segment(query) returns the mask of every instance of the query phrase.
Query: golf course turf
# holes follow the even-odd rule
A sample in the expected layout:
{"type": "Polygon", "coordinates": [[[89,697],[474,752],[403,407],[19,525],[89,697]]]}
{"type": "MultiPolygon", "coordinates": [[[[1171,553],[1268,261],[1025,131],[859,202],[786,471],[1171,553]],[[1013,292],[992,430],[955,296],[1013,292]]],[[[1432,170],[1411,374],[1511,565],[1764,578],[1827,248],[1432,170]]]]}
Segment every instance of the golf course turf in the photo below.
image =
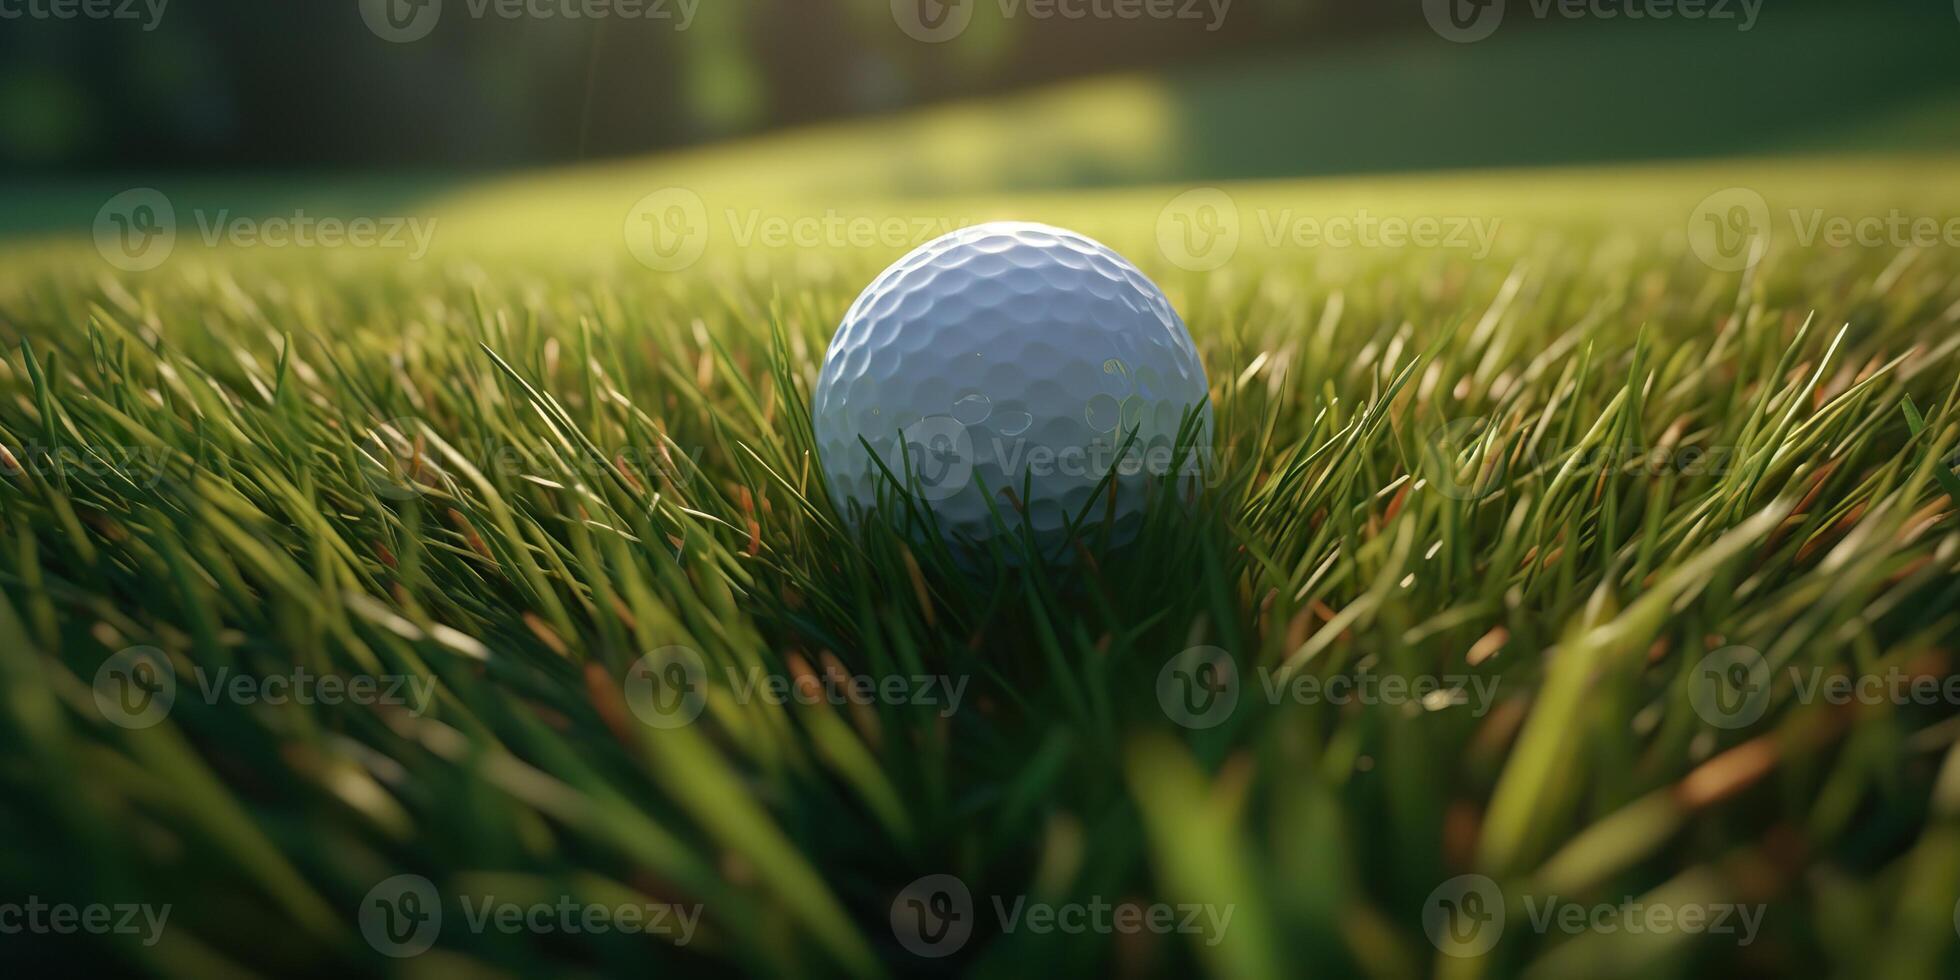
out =
{"type": "Polygon", "coordinates": [[[201,977],[348,968],[412,975],[1117,973],[1465,978],[1795,974],[1952,976],[1960,884],[1960,711],[1943,683],[1960,664],[1960,383],[1960,250],[1905,241],[1833,244],[1827,229],[1871,216],[1956,214],[1960,169],[1941,156],[1223,184],[1237,242],[1215,265],[1163,240],[1181,188],[811,203],[693,179],[713,236],[685,268],[647,269],[620,242],[633,202],[672,180],[617,171],[567,192],[513,182],[435,200],[436,246],[426,255],[203,246],[182,212],[176,254],[149,272],[115,271],[82,239],[43,244],[0,263],[0,797],[3,877],[50,902],[169,905],[155,940],[44,937],[46,955],[201,977]],[[1159,503],[1136,543],[1108,550],[1090,528],[1067,566],[969,568],[889,518],[851,535],[819,482],[807,411],[824,344],[859,287],[938,225],[1007,217],[1046,221],[1099,237],[1156,278],[1188,323],[1209,376],[1216,423],[1201,495],[1159,503]],[[1742,171],[1772,210],[1766,253],[1742,269],[1696,253],[1693,216],[1742,171]],[[951,874],[970,892],[972,937],[940,959],[920,957],[892,925],[908,885],[951,874]],[[441,901],[440,938],[412,958],[363,934],[363,901],[395,875],[420,875],[441,901]],[[1465,874],[1501,889],[1502,933],[1478,956],[1426,929],[1425,909],[1465,874]],[[666,929],[500,928],[477,909],[560,904],[674,909],[666,929]],[[1041,929],[1029,909],[1131,904],[1200,911],[1191,930],[1041,929]],[[1364,218],[1435,219],[1446,239],[1422,245],[1299,242],[1364,218]],[[1709,911],[1707,928],[1599,929],[1594,909],[1633,907],[1709,911]],[[647,664],[695,670],[700,700],[648,721],[647,664]],[[166,712],[120,715],[109,671],[174,679],[166,712]],[[1165,691],[1199,661],[1233,703],[1199,718],[1165,691]],[[1738,667],[1763,681],[1759,703],[1708,707],[1706,678],[1738,667]]]}

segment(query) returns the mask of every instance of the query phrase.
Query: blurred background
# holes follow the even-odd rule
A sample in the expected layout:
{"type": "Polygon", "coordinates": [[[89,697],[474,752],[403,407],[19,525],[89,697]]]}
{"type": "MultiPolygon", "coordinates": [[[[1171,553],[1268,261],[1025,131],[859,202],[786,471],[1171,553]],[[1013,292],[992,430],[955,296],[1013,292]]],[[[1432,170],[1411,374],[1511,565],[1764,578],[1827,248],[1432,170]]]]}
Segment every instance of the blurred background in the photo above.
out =
{"type": "MultiPolygon", "coordinates": [[[[308,554],[300,535],[396,509],[357,484],[319,483],[335,508],[289,505],[353,432],[419,419],[549,453],[566,440],[552,416],[519,413],[478,344],[600,417],[588,322],[619,326],[621,377],[735,488],[735,438],[792,449],[740,382],[775,365],[771,331],[782,324],[803,369],[861,286],[898,254],[952,226],[1007,216],[1052,221],[1112,242],[1160,282],[1200,335],[1216,381],[1302,439],[1361,427],[1339,419],[1440,332],[1487,308],[1437,390],[1469,406],[1605,394],[1563,412],[1622,412],[1591,345],[1694,370],[1656,402],[1695,445],[1763,435],[1733,400],[1812,352],[1865,401],[1804,437],[1860,444],[1813,473],[1861,488],[1811,516],[1845,529],[1908,470],[1885,456],[1908,437],[1885,399],[1952,378],[1960,199],[1960,7],[1952,0],[273,0],[0,0],[0,368],[22,433],[78,417],[100,432],[143,425],[201,448],[207,409],[228,479],[277,502],[235,526],[198,487],[197,519],[308,554]],[[1465,243],[1324,247],[1291,237],[1316,215],[1351,222],[1382,215],[1490,231],[1465,243]],[[1799,240],[1806,225],[1898,212],[1952,231],[1929,247],[1886,227],[1877,244],[1799,240]],[[379,245],[317,248],[263,239],[320,215],[403,233],[379,245]],[[150,407],[87,387],[107,366],[128,382],[153,373],[210,386],[150,407]],[[1868,480],[1838,462],[1874,457],[1887,476],[1868,480]],[[1769,240],[1797,257],[1761,265],[1769,240]],[[99,322],[136,341],[111,350],[99,322]]],[[[595,753],[593,785],[625,804],[559,838],[523,799],[507,810],[467,760],[436,759],[410,738],[326,713],[288,741],[277,713],[213,712],[209,775],[182,756],[97,754],[95,733],[44,735],[16,767],[63,790],[0,820],[57,843],[15,849],[10,863],[70,888],[153,875],[149,894],[180,896],[180,973],[211,977],[205,937],[236,941],[243,960],[320,965],[335,918],[407,856],[429,869],[531,868],[542,882],[614,862],[670,820],[694,842],[715,838],[668,759],[718,772],[720,745],[661,750],[644,785],[635,761],[601,754],[596,717],[558,744],[531,720],[532,694],[557,725],[555,682],[526,662],[463,687],[527,760],[595,753]],[[362,738],[410,760],[411,818],[379,784],[342,777],[377,765],[362,738]],[[231,845],[265,813],[264,853],[296,855],[299,871],[231,845]],[[375,812],[376,843],[357,837],[347,805],[375,812]],[[279,902],[236,882],[271,881],[279,902]]],[[[1811,906],[1748,963],[1873,962],[1947,950],[1954,840],[1947,816],[1916,845],[1934,756],[1887,713],[1816,726],[1849,746],[1766,777],[1740,811],[1645,809],[1719,744],[1684,715],[1659,723],[1626,673],[1555,764],[1532,752],[1507,825],[1581,877],[1772,898],[1801,885],[1811,906]],[[1572,839],[1586,810],[1634,815],[1572,839]],[[1603,738],[1619,725],[1664,748],[1603,738]]],[[[1378,715],[1324,713],[1332,751],[1278,730],[1275,755],[1233,756],[1218,797],[1252,802],[1256,832],[1201,809],[1196,769],[1136,793],[1194,828],[1191,865],[1271,864],[1274,948],[1423,955],[1415,903],[1476,848],[1482,801],[1526,712],[1515,697],[1475,739],[1405,739],[1378,715]],[[1250,757],[1284,777],[1250,784],[1250,757]],[[1371,894],[1390,917],[1350,915],[1371,894]]],[[[1099,746],[1035,727],[980,741],[937,823],[1008,806],[983,848],[1012,860],[997,875],[1121,882],[1142,867],[1143,828],[1099,746]]],[[[736,760],[720,785],[752,787],[873,935],[912,859],[825,773],[750,773],[736,760]]],[[[556,664],[564,636],[476,577],[482,538],[462,519],[403,574],[484,636],[556,664]]],[[[221,539],[173,516],[115,540],[107,566],[159,537],[227,588],[183,584],[196,624],[258,616],[221,539]]],[[[735,952],[793,963],[847,930],[786,925],[830,900],[796,882],[794,900],[729,933],[735,952]]],[[[1536,684],[1537,659],[1581,598],[1504,599],[1500,667],[1536,684]]],[[[275,664],[321,618],[296,563],[241,656],[275,664]]],[[[13,566],[94,567],[89,537],[23,509],[50,530],[0,551],[13,566]]],[[[1834,539],[1873,578],[1930,558],[1930,522],[1900,537],[1834,539]]],[[[102,578],[179,616],[140,558],[102,578]]],[[[1325,591],[1320,532],[1272,561],[1325,591]]],[[[760,861],[734,847],[699,878],[753,887],[760,861]]],[[[1041,936],[1002,955],[1009,973],[1084,961],[1060,958],[1041,936]]],[[[1646,964],[1609,939],[1560,962],[1638,971],[1646,964]]],[[[1537,566],[1572,583],[1596,574],[1560,544],[1537,566]]],[[[25,577],[47,637],[65,628],[39,572],[25,577]]],[[[1848,636],[1876,607],[1847,601],[1818,637],[1848,636]]],[[[796,614],[757,605],[755,633],[801,633],[796,614]]],[[[1273,645],[1336,617],[1302,605],[1273,645]]],[[[857,788],[885,781],[854,754],[834,768],[857,788]]],[[[421,465],[423,443],[394,436],[380,456],[421,465]]],[[[895,780],[943,792],[900,748],[895,780]]],[[[755,528],[748,488],[715,522],[755,528]]],[[[363,527],[334,547],[396,557],[363,527]]],[[[1416,484],[1398,478],[1374,498],[1396,512],[1416,484]]],[[[622,942],[605,953],[646,973],[645,950],[622,942]]],[[[530,502],[542,542],[565,514],[530,502]]],[[[63,691],[86,711],[88,663],[63,691]]],[[[144,753],[180,752],[172,739],[130,739],[144,753]]],[[[1243,950],[1265,948],[1257,925],[1239,926],[1243,950]]]]}
{"type": "MultiPolygon", "coordinates": [[[[628,159],[831,123],[926,119],[930,126],[879,130],[895,168],[852,176],[879,193],[973,191],[1787,153],[1893,153],[1960,147],[1960,18],[1945,0],[1858,4],[1821,0],[1555,3],[1550,0],[951,0],[197,0],[8,0],[0,40],[0,226],[12,232],[87,225],[103,197],[138,180],[216,178],[247,208],[253,186],[353,184],[366,197],[416,196],[456,180],[592,161],[628,159]]],[[[777,159],[780,172],[795,172],[804,160],[777,159]]]]}

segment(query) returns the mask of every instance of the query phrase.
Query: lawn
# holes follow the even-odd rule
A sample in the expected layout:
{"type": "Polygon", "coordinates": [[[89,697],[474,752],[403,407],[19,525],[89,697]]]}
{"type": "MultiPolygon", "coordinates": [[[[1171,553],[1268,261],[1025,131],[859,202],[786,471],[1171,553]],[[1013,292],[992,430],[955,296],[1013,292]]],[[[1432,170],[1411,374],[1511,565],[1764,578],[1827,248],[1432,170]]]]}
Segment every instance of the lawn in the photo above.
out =
{"type": "Polygon", "coordinates": [[[1826,698],[1815,678],[1949,677],[1960,643],[1960,412],[1960,251],[1946,244],[1833,245],[1812,223],[1960,214],[1960,174],[1950,158],[1904,156],[1226,184],[1239,245],[1215,267],[1163,237],[1184,187],[878,198],[765,187],[714,160],[506,182],[426,201],[442,224],[430,254],[202,246],[183,212],[177,253],[152,272],[113,271],[83,239],[14,245],[0,274],[0,740],[6,890],[54,901],[169,905],[156,939],[30,944],[26,955],[200,977],[360,968],[412,976],[701,972],[860,976],[943,971],[1274,976],[1953,975],[1960,880],[1960,711],[1950,699],[1826,698]],[[1217,423],[1205,491],[1193,506],[1159,506],[1136,543],[1112,551],[1090,536],[1065,569],[967,568],[888,521],[849,533],[821,487],[806,413],[823,348],[848,302],[924,228],[1013,215],[1097,235],[1155,276],[1188,322],[1209,375],[1217,423]],[[667,271],[636,263],[621,236],[636,199],[670,182],[699,194],[711,232],[699,260],[667,271]],[[1753,268],[1713,268],[1690,241],[1699,202],[1737,183],[1764,195],[1775,231],[1753,268]],[[1537,927],[1546,902],[1758,910],[1753,932],[1537,927]],[[973,937],[944,958],[920,957],[891,924],[923,875],[954,874],[971,893],[973,937]],[[697,920],[653,933],[469,925],[483,896],[501,903],[661,908],[697,920]],[[442,909],[433,949],[397,959],[364,920],[376,887],[403,873],[426,879],[442,909]],[[996,914],[1017,905],[1197,908],[1195,931],[1071,934],[996,914]],[[1465,873],[1489,877],[1508,922],[1486,953],[1430,938],[1424,914],[1465,873]],[[1396,247],[1297,242],[1362,214],[1491,230],[1489,238],[1396,247]],[[1706,676],[1742,663],[1769,681],[1740,721],[1708,707],[1706,676]],[[825,677],[899,679],[901,698],[772,698],[768,677],[805,691],[825,677]],[[1235,703],[1196,718],[1162,684],[1203,660],[1235,703]],[[649,704],[647,666],[695,672],[699,700],[649,704]],[[130,677],[176,682],[166,712],[115,701],[130,677]],[[278,698],[265,679],[310,679],[312,695],[278,698]],[[897,218],[865,243],[835,229],[897,218]]]}

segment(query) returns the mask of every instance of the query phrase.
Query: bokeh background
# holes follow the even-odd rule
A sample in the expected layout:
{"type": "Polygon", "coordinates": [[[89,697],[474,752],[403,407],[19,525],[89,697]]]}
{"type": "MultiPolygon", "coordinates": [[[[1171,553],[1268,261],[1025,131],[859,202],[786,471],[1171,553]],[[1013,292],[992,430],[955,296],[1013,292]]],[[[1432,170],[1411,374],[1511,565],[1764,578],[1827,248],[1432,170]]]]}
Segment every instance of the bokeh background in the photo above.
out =
{"type": "MultiPolygon", "coordinates": [[[[722,953],[761,972],[862,963],[853,942],[891,954],[891,893],[927,868],[958,867],[981,894],[1128,889],[1144,878],[1245,906],[1228,945],[1143,947],[1028,934],[970,949],[1001,974],[1241,965],[1284,952],[1287,973],[1410,975],[1455,953],[1423,932],[1424,903],[1462,868],[1520,874],[1552,858],[1577,892],[1774,903],[1772,940],[1704,955],[1661,938],[1511,936],[1510,964],[1547,963],[1543,976],[1772,975],[1815,964],[1891,976],[1952,976],[1960,801],[1914,712],[1869,712],[1854,725],[1814,702],[1767,731],[1704,731],[1683,691],[1697,641],[1818,652],[1817,663],[1949,662],[1952,589],[1899,579],[1950,555],[1898,401],[1911,392],[1950,448],[1960,193],[1960,15],[1952,0],[1349,0],[471,0],[0,0],[0,431],[15,445],[145,442],[191,481],[9,491],[0,576],[25,597],[37,642],[0,643],[13,764],[0,768],[2,878],[78,899],[131,895],[178,902],[166,944],[126,960],[204,978],[235,962],[282,974],[380,963],[341,921],[381,882],[408,868],[464,890],[505,871],[542,894],[598,883],[728,899],[723,945],[668,951],[624,938],[530,945],[450,931],[454,955],[407,963],[404,976],[542,973],[562,962],[648,973],[722,953]],[[1179,536],[1174,560],[1110,566],[1120,604],[1071,624],[1064,656],[1040,602],[1008,612],[961,591],[943,628],[893,561],[836,567],[824,512],[758,487],[750,461],[790,474],[807,461],[791,398],[854,296],[892,258],[949,226],[995,218],[1040,219],[1098,236],[1144,267],[1191,324],[1226,419],[1240,417],[1237,465],[1290,460],[1247,509],[1247,541],[1179,536]],[[976,712],[914,755],[896,719],[882,757],[823,728],[822,765],[770,769],[713,739],[800,759],[810,717],[786,711],[696,738],[619,736],[565,653],[578,643],[623,675],[632,640],[681,634],[727,664],[878,632],[1028,697],[1025,714],[976,712]],[[185,697],[169,728],[112,732],[89,688],[112,649],[151,638],[189,664],[373,666],[342,658],[316,573],[345,566],[376,586],[355,627],[395,665],[421,660],[392,609],[497,653],[491,675],[441,652],[444,683],[483,726],[482,753],[443,759],[360,705],[266,713],[185,697]],[[1459,662],[1505,679],[1490,715],[1312,707],[1189,739],[1127,742],[1125,711],[1163,727],[1150,678],[1207,621],[1246,663],[1291,661],[1311,635],[1331,673],[1459,662]],[[1634,418],[1628,439],[1732,449],[1754,469],[1584,484],[1546,467],[1511,478],[1550,517],[1524,532],[1413,491],[1424,438],[1502,414],[1591,445],[1589,419],[1634,418]],[[555,476],[585,472],[559,418],[512,394],[519,379],[566,405],[606,448],[675,445],[706,479],[640,470],[721,573],[673,576],[651,507],[613,483],[619,526],[649,530],[565,579],[571,595],[623,568],[656,585],[630,616],[567,614],[548,589],[485,582],[476,557],[602,530],[555,476]],[[1577,693],[1591,661],[1538,656],[1610,612],[1593,585],[1653,581],[1580,533],[1646,514],[1661,572],[1694,564],[1759,490],[1816,504],[1763,548],[1771,569],[1616,634],[1614,687],[1577,693]],[[204,246],[241,218],[260,231],[304,217],[416,223],[436,249],[204,246]],[[1296,245],[1289,230],[1379,216],[1493,230],[1494,243],[1296,245]],[[421,436],[523,456],[497,490],[443,489],[421,436]],[[614,805],[586,822],[530,778],[506,794],[486,766],[542,758],[614,805]],[[1929,246],[1886,226],[1876,244],[1806,239],[1804,227],[1898,213],[1951,231],[1929,246]],[[1447,340],[1394,417],[1383,383],[1447,340]],[[1454,569],[1383,600],[1408,554],[1454,569]],[[1323,472],[1305,463],[1374,419],[1376,435],[1323,472]],[[259,543],[267,576],[246,588],[231,553],[259,543]],[[1255,548],[1273,556],[1256,596],[1236,571],[1255,548]],[[745,247],[748,228],[791,228],[789,247],[745,247]],[[1116,717],[1075,711],[1107,689],[1116,717]],[[1486,555],[1519,571],[1468,579],[1486,555]],[[875,625],[856,597],[891,594],[875,625]],[[348,774],[402,772],[387,789],[348,774]]],[[[887,669],[881,651],[835,644],[852,668],[887,669]]]]}
{"type": "MultiPolygon", "coordinates": [[[[1960,146],[1960,21],[1946,2],[1711,1],[1701,15],[1630,19],[1619,2],[1576,8],[1536,0],[1348,2],[1329,0],[1174,0],[1165,16],[1097,16],[1091,0],[1064,6],[1090,15],[1072,19],[1023,0],[592,0],[316,0],[302,4],[242,0],[119,1],[109,19],[12,16],[0,32],[0,230],[20,234],[86,226],[106,196],[143,181],[177,193],[217,188],[233,211],[283,207],[301,190],[355,208],[401,208],[454,185],[531,170],[633,160],[789,131],[845,132],[876,147],[829,175],[837,193],[940,193],[1777,154],[1933,152],[1960,146]],[[1496,12],[1496,29],[1470,43],[1438,24],[1496,12]],[[943,14],[964,25],[949,40],[921,41],[918,25],[943,14]]],[[[808,143],[777,143],[776,178],[810,179],[808,143]]]]}

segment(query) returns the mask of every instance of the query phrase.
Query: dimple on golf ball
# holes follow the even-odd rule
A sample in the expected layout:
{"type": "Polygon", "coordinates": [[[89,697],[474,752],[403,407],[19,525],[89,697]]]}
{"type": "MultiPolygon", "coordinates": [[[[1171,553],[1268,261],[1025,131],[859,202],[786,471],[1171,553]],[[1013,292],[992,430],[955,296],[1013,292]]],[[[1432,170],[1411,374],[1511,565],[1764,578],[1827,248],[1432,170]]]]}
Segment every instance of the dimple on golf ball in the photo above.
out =
{"type": "Polygon", "coordinates": [[[995,222],[963,228],[920,246],[883,271],[851,304],[825,356],[813,401],[813,426],[821,465],[838,512],[854,522],[875,511],[882,486],[890,502],[895,479],[928,505],[949,543],[983,544],[999,533],[1029,533],[1045,559],[1059,557],[1075,520],[1086,536],[1108,520],[1110,539],[1119,544],[1136,534],[1152,482],[1195,487],[1212,432],[1207,380],[1188,330],[1161,290],[1132,264],[1100,243],[1070,231],[1031,222],[995,222]],[[1198,412],[1196,436],[1177,446],[1180,423],[1192,411],[1198,412]]]}

